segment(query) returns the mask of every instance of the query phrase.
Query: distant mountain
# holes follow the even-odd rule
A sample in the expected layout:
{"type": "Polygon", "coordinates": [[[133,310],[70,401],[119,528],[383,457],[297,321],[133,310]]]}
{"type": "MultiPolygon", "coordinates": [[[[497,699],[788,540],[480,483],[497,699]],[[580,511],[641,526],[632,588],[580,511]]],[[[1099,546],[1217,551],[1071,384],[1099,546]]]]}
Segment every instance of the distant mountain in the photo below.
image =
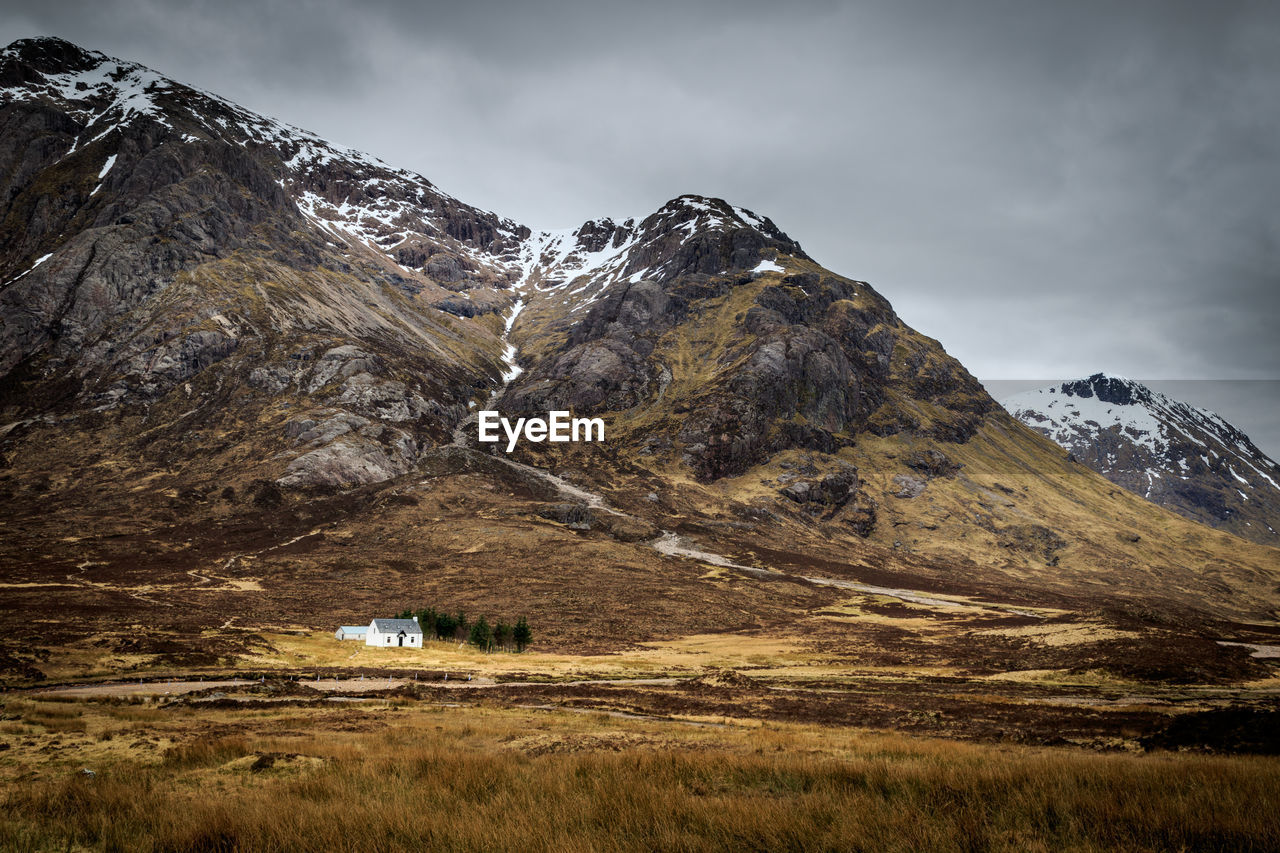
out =
{"type": "Polygon", "coordinates": [[[1068,450],[1077,461],[1094,469],[1113,482],[1185,516],[1264,544],[1280,544],[1280,466],[1259,450],[1245,434],[1211,411],[1172,399],[1137,382],[1100,373],[1084,379],[1018,394],[1001,401],[1011,414],[1068,450]]]}

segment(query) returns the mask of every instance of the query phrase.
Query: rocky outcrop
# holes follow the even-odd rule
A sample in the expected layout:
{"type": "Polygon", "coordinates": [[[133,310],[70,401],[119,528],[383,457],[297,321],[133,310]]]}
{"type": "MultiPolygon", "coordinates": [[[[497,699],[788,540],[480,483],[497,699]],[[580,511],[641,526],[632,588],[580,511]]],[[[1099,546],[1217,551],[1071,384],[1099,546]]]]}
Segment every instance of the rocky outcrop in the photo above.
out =
{"type": "Polygon", "coordinates": [[[884,400],[897,319],[887,305],[874,302],[870,308],[860,308],[851,301],[863,285],[831,277],[805,274],[789,276],[761,290],[743,322],[752,336],[743,348],[740,366],[699,397],[679,433],[688,462],[702,479],[713,479],[742,472],[777,451],[793,446],[830,452],[849,442],[884,400]]]}
{"type": "Polygon", "coordinates": [[[750,270],[766,258],[781,254],[807,259],[801,247],[770,221],[720,199],[686,195],[672,200],[639,224],[635,250],[629,253],[623,275],[638,275],[666,284],[691,275],[715,276],[750,270]]]}
{"type": "Polygon", "coordinates": [[[453,296],[432,304],[437,309],[458,317],[471,318],[498,311],[495,303],[484,303],[460,296],[453,296]]]}
{"type": "Polygon", "coordinates": [[[340,388],[340,393],[332,400],[336,404],[384,422],[399,424],[409,421],[414,421],[438,411],[438,407],[433,407],[418,394],[410,390],[403,382],[381,380],[370,374],[362,372],[348,378],[340,388]]]}
{"type": "Polygon", "coordinates": [[[336,381],[348,379],[357,374],[367,374],[379,372],[381,366],[379,360],[371,354],[354,345],[348,344],[328,349],[315,361],[303,385],[306,392],[313,393],[336,381]]]}
{"type": "Polygon", "coordinates": [[[903,474],[893,475],[892,482],[897,488],[895,496],[902,499],[909,499],[917,497],[923,493],[927,486],[927,481],[919,477],[903,474]]]}
{"type": "Polygon", "coordinates": [[[289,462],[283,475],[275,482],[285,488],[305,488],[320,487],[343,488],[382,482],[405,473],[413,467],[418,455],[418,446],[410,434],[400,429],[392,429],[375,420],[339,410],[330,412],[322,421],[307,417],[291,420],[284,426],[284,435],[295,443],[311,448],[289,462]]]}
{"type": "Polygon", "coordinates": [[[238,346],[238,339],[220,331],[210,330],[196,332],[169,340],[154,349],[133,358],[125,376],[138,379],[137,390],[144,395],[156,397],[232,354],[238,346]]]}
{"type": "MultiPolygon", "coordinates": [[[[875,501],[862,491],[857,469],[846,463],[837,463],[836,468],[823,476],[796,480],[790,473],[784,477],[787,481],[778,491],[780,495],[807,514],[827,520],[837,519],[865,538],[874,532],[877,520],[877,509],[875,501]]],[[[805,465],[801,470],[813,471],[812,465],[805,465]]]]}
{"type": "Polygon", "coordinates": [[[857,492],[859,483],[856,469],[851,466],[843,465],[819,480],[798,480],[790,483],[779,490],[783,496],[811,511],[837,510],[843,507],[857,492]]]}
{"type": "Polygon", "coordinates": [[[658,337],[684,319],[688,303],[667,293],[658,283],[649,280],[634,283],[626,282],[610,287],[574,328],[564,349],[537,365],[505,394],[501,407],[518,412],[543,412],[555,409],[570,409],[584,413],[627,409],[650,397],[657,387],[661,371],[652,358],[658,337]]]}
{"type": "Polygon", "coordinates": [[[539,516],[565,525],[573,530],[586,531],[595,530],[604,532],[621,541],[628,542],[648,541],[657,537],[661,531],[651,523],[635,517],[602,510],[579,503],[556,503],[538,510],[539,516]]]}
{"type": "Polygon", "coordinates": [[[322,487],[344,488],[382,482],[405,473],[411,469],[416,455],[416,447],[406,434],[398,433],[389,446],[361,436],[345,438],[316,449],[296,458],[289,463],[284,475],[276,481],[281,486],[291,488],[322,487]]]}
{"type": "Polygon", "coordinates": [[[961,468],[940,450],[933,448],[928,449],[915,451],[909,455],[905,462],[906,466],[928,478],[952,476],[961,468]]]}

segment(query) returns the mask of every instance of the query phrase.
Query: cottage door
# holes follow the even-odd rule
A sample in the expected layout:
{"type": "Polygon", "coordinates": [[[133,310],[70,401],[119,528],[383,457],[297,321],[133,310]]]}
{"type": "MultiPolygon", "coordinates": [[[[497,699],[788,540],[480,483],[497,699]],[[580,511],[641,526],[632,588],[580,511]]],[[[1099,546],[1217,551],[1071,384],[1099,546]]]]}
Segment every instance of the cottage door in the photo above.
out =
{"type": "Polygon", "coordinates": [[[406,635],[404,631],[400,631],[398,635],[398,645],[403,647],[406,635]]]}

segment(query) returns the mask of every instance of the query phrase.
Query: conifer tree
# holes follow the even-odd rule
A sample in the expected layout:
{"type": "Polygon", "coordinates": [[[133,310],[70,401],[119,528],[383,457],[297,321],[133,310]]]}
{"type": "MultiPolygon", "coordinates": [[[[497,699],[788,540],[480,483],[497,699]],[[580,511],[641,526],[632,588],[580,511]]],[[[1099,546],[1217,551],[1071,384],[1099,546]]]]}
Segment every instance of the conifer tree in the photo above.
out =
{"type": "Polygon", "coordinates": [[[436,637],[436,624],[438,615],[433,606],[418,610],[417,614],[418,620],[425,637],[432,638],[436,637]]]}
{"type": "Polygon", "coordinates": [[[494,641],[494,636],[493,631],[484,616],[480,616],[471,626],[469,636],[469,642],[482,650],[487,652],[492,649],[494,641]]]}
{"type": "Polygon", "coordinates": [[[525,617],[521,616],[514,627],[512,638],[516,648],[517,652],[521,652],[532,642],[533,636],[530,628],[525,617]]]}
{"type": "Polygon", "coordinates": [[[447,613],[439,613],[436,619],[436,634],[439,639],[448,641],[453,639],[458,628],[458,624],[457,620],[454,616],[447,613]]]}
{"type": "Polygon", "coordinates": [[[500,620],[494,627],[493,631],[495,648],[502,650],[508,650],[512,644],[513,634],[513,626],[500,620]]]}

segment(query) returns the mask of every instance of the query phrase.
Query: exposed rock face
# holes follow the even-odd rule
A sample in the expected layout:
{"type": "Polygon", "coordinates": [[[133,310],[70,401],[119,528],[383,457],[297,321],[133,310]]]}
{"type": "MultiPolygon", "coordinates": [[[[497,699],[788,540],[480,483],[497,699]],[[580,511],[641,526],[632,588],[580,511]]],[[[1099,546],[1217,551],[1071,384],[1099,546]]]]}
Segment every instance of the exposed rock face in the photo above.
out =
{"type": "Polygon", "coordinates": [[[781,253],[807,259],[799,245],[782,232],[769,220],[733,206],[722,200],[686,195],[672,201],[640,223],[636,246],[629,254],[623,274],[668,283],[689,275],[711,276],[751,269],[767,256],[781,253]]]}
{"type": "Polygon", "coordinates": [[[286,487],[308,487],[313,486],[346,487],[380,482],[405,473],[411,468],[416,454],[416,448],[409,437],[402,433],[396,436],[392,446],[388,447],[363,437],[337,441],[293,459],[277,483],[286,487]]]}
{"type": "Polygon", "coordinates": [[[762,286],[759,272],[712,278],[699,272],[661,281],[620,282],[606,288],[557,353],[532,368],[504,397],[502,406],[522,413],[564,407],[586,412],[616,411],[650,403],[663,393],[672,376],[662,341],[699,322],[706,307],[742,288],[755,293],[749,310],[731,321],[738,331],[719,360],[724,366],[686,403],[684,421],[674,437],[684,444],[684,458],[701,478],[708,480],[739,473],[780,450],[794,446],[830,452],[850,442],[864,428],[884,433],[914,430],[948,440],[965,440],[994,404],[959,365],[906,330],[886,302],[865,284],[813,273],[793,274],[762,286]],[[906,418],[888,393],[896,386],[909,395],[942,407],[948,415],[926,426],[906,418]],[[907,358],[897,370],[892,363],[896,344],[905,337],[907,358]]]}
{"type": "Polygon", "coordinates": [[[859,484],[856,470],[850,466],[841,466],[839,470],[828,474],[820,480],[814,481],[799,480],[791,483],[780,489],[781,494],[791,500],[807,507],[820,508],[829,507],[837,510],[845,505],[856,494],[859,484]]]}
{"type": "Polygon", "coordinates": [[[961,467],[954,463],[940,450],[931,448],[926,450],[918,451],[911,454],[905,462],[908,467],[930,478],[942,476],[951,476],[961,467]]]}
{"type": "MultiPolygon", "coordinates": [[[[838,460],[834,469],[822,476],[805,479],[792,479],[778,490],[779,494],[808,515],[828,521],[837,520],[851,528],[859,535],[865,537],[874,532],[877,521],[876,501],[862,491],[857,469],[838,460]]],[[[806,464],[801,471],[813,471],[812,467],[806,464]]]]}
{"type": "Polygon", "coordinates": [[[492,313],[496,307],[490,303],[482,303],[459,296],[453,296],[435,303],[433,307],[445,312],[459,317],[472,318],[487,313],[492,313]]]}
{"type": "Polygon", "coordinates": [[[927,486],[927,480],[912,475],[898,474],[893,477],[893,484],[899,488],[894,496],[904,499],[916,498],[924,492],[927,486]]]}
{"type": "Polygon", "coordinates": [[[659,374],[649,362],[658,338],[679,321],[686,307],[679,298],[672,299],[655,281],[642,281],[634,284],[624,283],[611,287],[574,328],[564,350],[538,365],[504,396],[503,406],[512,410],[534,412],[555,409],[572,409],[582,412],[596,412],[630,408],[648,397],[659,374]]]}
{"type": "Polygon", "coordinates": [[[309,418],[290,421],[284,428],[285,435],[312,449],[291,461],[277,482],[283,487],[348,487],[380,482],[405,473],[411,468],[418,455],[418,447],[411,435],[401,429],[391,429],[377,421],[337,409],[321,423],[309,418]]]}
{"type": "Polygon", "coordinates": [[[1058,443],[1075,459],[1123,487],[1187,517],[1265,544],[1280,545],[1280,466],[1259,450],[1242,432],[1212,412],[1172,399],[1133,380],[1096,374],[1088,378],[1016,395],[1004,401],[1005,407],[1019,420],[1058,443]]]}
{"type": "Polygon", "coordinates": [[[934,343],[905,328],[886,301],[865,284],[815,272],[787,273],[778,259],[808,260],[797,245],[767,220],[718,200],[684,196],[638,224],[587,223],[573,235],[582,249],[606,253],[621,245],[627,250],[555,286],[591,296],[570,306],[575,312],[586,306],[585,316],[567,328],[562,344],[524,374],[503,396],[500,407],[522,414],[567,407],[583,413],[603,413],[659,404],[675,376],[667,348],[710,325],[726,325],[725,350],[716,355],[716,369],[685,401],[667,400],[681,423],[667,438],[683,444],[682,457],[704,481],[738,474],[785,448],[805,448],[830,452],[853,442],[860,431],[918,433],[946,441],[965,441],[995,404],[972,377],[934,343]],[[900,395],[939,407],[940,415],[925,424],[912,415],[900,395]],[[729,300],[742,301],[738,293],[750,293],[747,311],[709,321],[729,300]]]}

